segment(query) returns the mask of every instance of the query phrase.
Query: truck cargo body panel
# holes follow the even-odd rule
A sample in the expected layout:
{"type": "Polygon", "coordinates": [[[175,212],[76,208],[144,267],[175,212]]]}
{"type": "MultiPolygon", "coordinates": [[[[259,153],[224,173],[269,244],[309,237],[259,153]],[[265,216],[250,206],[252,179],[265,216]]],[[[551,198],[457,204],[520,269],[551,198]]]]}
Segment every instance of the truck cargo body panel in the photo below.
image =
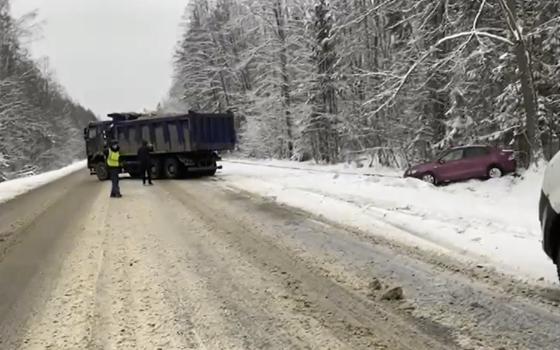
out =
{"type": "Polygon", "coordinates": [[[143,140],[150,142],[154,148],[154,154],[161,154],[203,151],[221,151],[234,149],[236,140],[233,118],[229,115],[203,114],[196,114],[167,118],[156,118],[115,123],[116,134],[121,150],[121,155],[135,155],[143,140]]]}

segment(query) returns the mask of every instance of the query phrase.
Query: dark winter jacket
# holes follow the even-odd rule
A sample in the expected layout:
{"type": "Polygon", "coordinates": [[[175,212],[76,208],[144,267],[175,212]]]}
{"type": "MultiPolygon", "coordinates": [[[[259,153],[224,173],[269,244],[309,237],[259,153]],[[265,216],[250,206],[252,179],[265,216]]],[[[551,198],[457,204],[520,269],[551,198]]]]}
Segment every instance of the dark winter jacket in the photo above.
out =
{"type": "Polygon", "coordinates": [[[150,158],[150,154],[152,150],[153,149],[149,146],[141,146],[138,151],[138,162],[139,160],[141,166],[143,167],[147,167],[151,165],[150,158]]]}

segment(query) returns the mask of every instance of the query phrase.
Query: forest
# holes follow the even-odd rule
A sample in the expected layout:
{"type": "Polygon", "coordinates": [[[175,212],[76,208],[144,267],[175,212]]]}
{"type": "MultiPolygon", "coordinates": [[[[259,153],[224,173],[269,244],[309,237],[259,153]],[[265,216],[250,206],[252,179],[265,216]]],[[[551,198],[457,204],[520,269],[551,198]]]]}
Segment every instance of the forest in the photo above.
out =
{"type": "Polygon", "coordinates": [[[560,74],[560,1],[553,0],[191,0],[185,10],[183,34],[174,57],[174,80],[168,95],[161,108],[168,110],[191,109],[209,111],[234,110],[238,117],[240,152],[247,156],[302,160],[313,159],[318,162],[333,163],[362,158],[385,165],[402,167],[411,162],[432,157],[448,147],[470,144],[487,144],[515,149],[525,166],[543,159],[548,159],[559,150],[560,74]]]}
{"type": "Polygon", "coordinates": [[[0,0],[0,181],[21,176],[59,168],[72,162],[85,157],[82,134],[82,130],[89,121],[95,119],[94,114],[70,99],[64,90],[54,78],[45,60],[33,60],[25,44],[33,39],[37,30],[36,13],[30,13],[18,19],[11,17],[9,0],[0,0]]]}

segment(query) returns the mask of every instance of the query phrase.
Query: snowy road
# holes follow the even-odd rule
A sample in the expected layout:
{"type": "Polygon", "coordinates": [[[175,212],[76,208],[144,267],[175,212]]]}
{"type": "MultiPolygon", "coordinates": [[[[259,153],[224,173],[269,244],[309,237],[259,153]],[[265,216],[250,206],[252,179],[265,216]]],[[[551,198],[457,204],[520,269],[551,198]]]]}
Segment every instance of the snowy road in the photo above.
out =
{"type": "Polygon", "coordinates": [[[224,176],[211,179],[157,182],[155,187],[143,187],[136,181],[122,180],[123,199],[108,199],[108,185],[79,172],[0,205],[0,349],[509,349],[557,349],[560,339],[558,331],[560,293],[516,282],[485,268],[469,268],[448,257],[431,254],[387,240],[378,235],[355,230],[237,189],[224,176]],[[403,287],[404,300],[381,300],[387,287],[403,287]]]}

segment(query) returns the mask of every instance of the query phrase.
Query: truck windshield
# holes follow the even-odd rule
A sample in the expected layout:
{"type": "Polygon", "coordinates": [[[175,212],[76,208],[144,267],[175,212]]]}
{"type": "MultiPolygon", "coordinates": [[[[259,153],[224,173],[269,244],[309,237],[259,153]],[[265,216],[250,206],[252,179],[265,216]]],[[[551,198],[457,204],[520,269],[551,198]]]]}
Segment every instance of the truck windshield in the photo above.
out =
{"type": "Polygon", "coordinates": [[[89,129],[89,135],[88,135],[90,139],[92,139],[96,137],[97,135],[97,129],[94,127],[89,129]]]}

